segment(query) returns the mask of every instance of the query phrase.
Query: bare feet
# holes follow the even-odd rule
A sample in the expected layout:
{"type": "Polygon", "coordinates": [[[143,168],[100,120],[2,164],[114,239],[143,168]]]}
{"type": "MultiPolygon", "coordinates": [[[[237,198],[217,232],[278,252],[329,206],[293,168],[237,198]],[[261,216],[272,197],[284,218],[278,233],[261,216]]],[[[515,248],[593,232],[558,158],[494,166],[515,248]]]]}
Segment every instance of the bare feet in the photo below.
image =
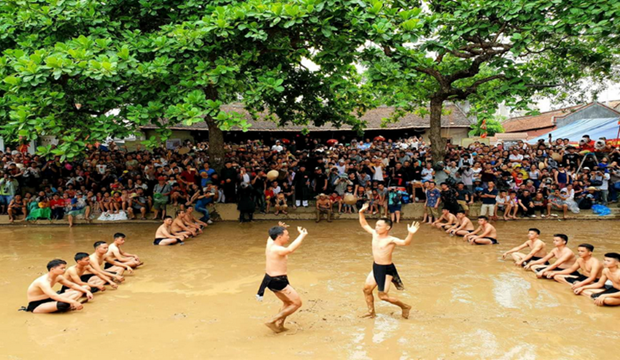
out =
{"type": "Polygon", "coordinates": [[[365,314],[360,316],[360,318],[374,318],[376,317],[376,313],[374,312],[369,312],[365,314]]]}
{"type": "Polygon", "coordinates": [[[403,309],[402,307],[402,317],[406,319],[408,319],[410,314],[411,306],[407,305],[404,305],[403,309]]]}
{"type": "Polygon", "coordinates": [[[275,333],[279,333],[283,331],[283,330],[274,323],[276,322],[266,322],[265,325],[269,328],[275,333]]]}

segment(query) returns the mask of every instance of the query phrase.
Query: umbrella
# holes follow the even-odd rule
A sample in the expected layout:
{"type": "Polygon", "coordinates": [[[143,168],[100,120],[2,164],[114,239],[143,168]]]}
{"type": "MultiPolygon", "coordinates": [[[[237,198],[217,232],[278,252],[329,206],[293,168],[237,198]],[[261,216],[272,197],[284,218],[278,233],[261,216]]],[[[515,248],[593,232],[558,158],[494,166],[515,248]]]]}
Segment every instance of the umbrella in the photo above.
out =
{"type": "Polygon", "coordinates": [[[334,139],[330,139],[326,141],[327,144],[331,146],[332,146],[338,143],[338,140],[334,139]]]}
{"type": "Polygon", "coordinates": [[[290,140],[285,138],[280,141],[285,144],[290,144],[290,140]]]}
{"type": "Polygon", "coordinates": [[[385,141],[385,138],[382,136],[377,136],[373,139],[376,141],[385,141]]]}

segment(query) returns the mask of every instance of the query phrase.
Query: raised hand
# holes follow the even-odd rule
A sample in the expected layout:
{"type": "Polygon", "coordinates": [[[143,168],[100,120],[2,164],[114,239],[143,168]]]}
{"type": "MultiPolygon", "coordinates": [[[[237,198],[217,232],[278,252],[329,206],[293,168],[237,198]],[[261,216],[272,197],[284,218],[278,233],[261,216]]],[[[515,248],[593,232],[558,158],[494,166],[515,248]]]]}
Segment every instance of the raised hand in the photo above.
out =
{"type": "Polygon", "coordinates": [[[411,225],[407,225],[408,232],[411,234],[415,234],[419,229],[420,225],[419,222],[415,222],[415,220],[411,225]]]}
{"type": "Polygon", "coordinates": [[[360,210],[359,209],[359,213],[361,213],[367,210],[369,207],[368,203],[364,203],[364,204],[360,210]]]}
{"type": "Polygon", "coordinates": [[[307,230],[306,229],[301,227],[297,227],[297,229],[300,234],[300,235],[304,235],[304,236],[308,234],[307,230]]]}

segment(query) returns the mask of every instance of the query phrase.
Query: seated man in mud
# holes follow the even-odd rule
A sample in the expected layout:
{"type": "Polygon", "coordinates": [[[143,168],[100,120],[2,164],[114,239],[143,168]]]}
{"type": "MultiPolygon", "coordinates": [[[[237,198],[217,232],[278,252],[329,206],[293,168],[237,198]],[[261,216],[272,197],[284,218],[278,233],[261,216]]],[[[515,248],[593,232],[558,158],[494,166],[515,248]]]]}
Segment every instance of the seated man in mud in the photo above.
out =
{"type": "Polygon", "coordinates": [[[93,272],[87,270],[87,273],[92,273],[110,277],[119,282],[125,281],[123,275],[125,271],[132,273],[133,269],[128,265],[115,261],[112,256],[108,254],[108,244],[104,241],[98,241],[94,243],[95,252],[90,255],[90,267],[93,272]]]}
{"type": "MultiPolygon", "coordinates": [[[[137,255],[128,253],[122,250],[121,246],[125,243],[125,235],[122,233],[115,233],[113,243],[109,245],[108,251],[107,255],[118,262],[131,267],[131,268],[135,268],[143,264],[137,255]]],[[[108,265],[106,263],[106,268],[108,265]]]]}
{"type": "Polygon", "coordinates": [[[497,245],[498,243],[496,239],[497,237],[497,232],[494,226],[491,225],[488,221],[488,216],[479,216],[478,221],[479,227],[472,232],[464,236],[464,240],[468,241],[472,245],[497,245]]]}
{"type": "Polygon", "coordinates": [[[556,281],[569,285],[573,290],[583,286],[595,283],[599,280],[602,274],[603,267],[600,261],[592,256],[594,248],[592,244],[580,244],[577,250],[579,257],[575,263],[568,269],[556,272],[553,278],[556,281]],[[579,270],[582,272],[577,276],[571,275],[579,270]]]}
{"type": "Polygon", "coordinates": [[[601,306],[620,306],[620,254],[616,253],[605,253],[603,264],[605,268],[599,281],[593,284],[580,287],[575,289],[573,293],[588,295],[593,299],[596,305],[601,306]],[[605,285],[608,280],[611,281],[612,287],[605,289],[605,285]]]}
{"type": "Polygon", "coordinates": [[[448,209],[444,207],[442,210],[442,215],[436,220],[432,223],[433,226],[439,229],[446,229],[450,228],[456,224],[457,224],[457,219],[455,215],[451,213],[450,213],[449,209],[448,209]]]}
{"type": "Polygon", "coordinates": [[[193,214],[194,208],[190,206],[184,210],[184,215],[183,219],[186,225],[195,228],[198,233],[203,233],[203,229],[207,227],[208,225],[207,223],[195,218],[193,214]]]}
{"type": "Polygon", "coordinates": [[[92,293],[84,287],[82,287],[66,279],[63,275],[66,269],[66,261],[59,259],[51,260],[47,265],[48,273],[41,276],[32,282],[27,291],[27,299],[29,303],[25,311],[36,313],[45,313],[66,312],[72,310],[81,310],[84,306],[76,300],[85,295],[89,301],[93,297],[92,293]],[[57,282],[71,289],[61,294],[56,293],[52,288],[57,282]]]}
{"type": "Polygon", "coordinates": [[[164,246],[177,244],[177,243],[182,245],[184,244],[183,240],[185,237],[181,235],[173,235],[171,232],[171,226],[173,222],[172,218],[169,216],[165,216],[163,220],[163,224],[157,229],[155,236],[154,245],[164,246]]]}
{"type": "Polygon", "coordinates": [[[322,214],[325,214],[328,222],[331,222],[332,212],[332,202],[327,195],[322,193],[318,195],[316,203],[316,223],[320,222],[322,214]]]}
{"type": "Polygon", "coordinates": [[[445,231],[451,235],[455,235],[464,236],[468,234],[473,232],[475,228],[471,221],[466,215],[465,211],[459,210],[456,215],[457,223],[452,226],[445,231]]]}
{"type": "Polygon", "coordinates": [[[171,234],[184,237],[184,239],[195,236],[197,235],[197,231],[195,228],[186,226],[183,220],[184,212],[180,210],[176,211],[176,216],[171,225],[170,230],[171,234]]]}
{"type": "MultiPolygon", "coordinates": [[[[90,266],[90,258],[88,253],[80,252],[75,255],[76,265],[69,267],[65,272],[64,277],[72,282],[89,290],[93,293],[100,291],[105,291],[105,284],[109,284],[115,289],[118,287],[111,278],[102,273],[100,274],[96,273],[90,266]]],[[[71,288],[63,285],[58,294],[62,294],[71,288]]]]}
{"type": "MultiPolygon", "coordinates": [[[[525,267],[530,261],[536,261],[541,259],[547,255],[546,249],[546,244],[541,240],[539,238],[540,230],[536,228],[530,228],[528,232],[528,240],[522,244],[506,252],[502,255],[502,259],[505,259],[511,253],[516,266],[521,266],[525,267]],[[524,248],[528,248],[531,250],[526,254],[518,252],[524,248]]],[[[547,261],[544,265],[550,265],[547,261]]]]}
{"type": "MultiPolygon", "coordinates": [[[[529,262],[525,267],[526,270],[532,269],[538,278],[544,278],[542,277],[552,278],[559,271],[566,270],[572,267],[576,261],[576,257],[572,250],[567,247],[568,237],[564,234],[554,234],[553,241],[555,248],[545,256],[538,260],[529,262]],[[545,265],[551,258],[556,258],[556,260],[553,264],[545,265]]],[[[572,275],[579,276],[578,271],[570,274],[572,275]]]]}

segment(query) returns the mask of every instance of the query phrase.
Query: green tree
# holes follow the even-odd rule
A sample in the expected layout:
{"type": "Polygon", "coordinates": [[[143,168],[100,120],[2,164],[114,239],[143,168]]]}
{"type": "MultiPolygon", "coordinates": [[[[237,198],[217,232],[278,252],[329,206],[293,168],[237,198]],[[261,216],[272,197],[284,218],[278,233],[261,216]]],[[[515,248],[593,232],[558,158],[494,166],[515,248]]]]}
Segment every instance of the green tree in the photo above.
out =
{"type": "Polygon", "coordinates": [[[501,124],[501,122],[495,119],[478,119],[477,123],[472,125],[472,129],[469,133],[470,136],[479,136],[486,133],[488,136],[492,136],[498,133],[504,132],[504,128],[501,124]]]}
{"type": "MultiPolygon", "coordinates": [[[[357,129],[362,127],[353,110],[364,108],[359,86],[360,76],[353,65],[353,49],[361,45],[365,39],[352,33],[353,16],[349,11],[358,1],[279,0],[217,1],[185,0],[5,0],[0,3],[0,117],[3,135],[11,140],[19,136],[32,140],[42,135],[55,135],[61,142],[57,149],[39,148],[42,153],[50,153],[71,159],[79,155],[87,142],[101,141],[110,136],[124,137],[133,133],[141,126],[154,123],[160,127],[159,133],[164,140],[172,132],[167,128],[178,123],[190,124],[205,121],[209,126],[210,158],[217,166],[224,157],[223,131],[236,126],[246,130],[250,125],[242,114],[222,112],[221,105],[242,100],[253,118],[264,112],[281,124],[351,124],[357,129]],[[312,71],[303,66],[302,59],[309,59],[320,67],[320,71],[312,71]]],[[[146,144],[156,145],[160,139],[150,138],[146,144]]]]}
{"type": "Polygon", "coordinates": [[[441,161],[445,151],[445,141],[440,134],[442,108],[445,101],[468,101],[486,106],[489,114],[501,102],[518,109],[525,109],[533,95],[555,95],[573,91],[578,81],[586,77],[600,79],[610,76],[617,52],[620,5],[618,1],[548,0],[466,0],[462,1],[434,0],[421,2],[372,0],[358,15],[358,25],[366,29],[368,41],[360,56],[367,70],[368,85],[383,102],[399,107],[402,111],[395,112],[395,119],[405,111],[430,112],[430,136],[433,158],[441,161]]]}

